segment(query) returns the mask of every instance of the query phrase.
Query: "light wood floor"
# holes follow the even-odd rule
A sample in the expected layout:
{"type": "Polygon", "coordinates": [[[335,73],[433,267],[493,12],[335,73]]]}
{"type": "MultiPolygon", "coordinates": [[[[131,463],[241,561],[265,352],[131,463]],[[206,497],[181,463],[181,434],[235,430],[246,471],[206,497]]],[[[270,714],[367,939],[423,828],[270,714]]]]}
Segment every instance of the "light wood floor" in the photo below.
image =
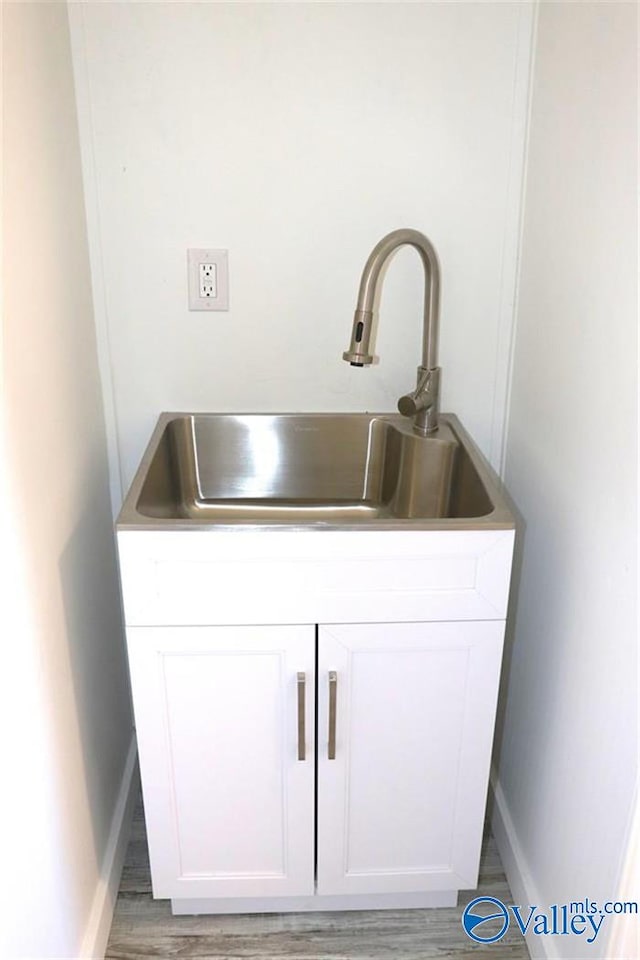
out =
{"type": "Polygon", "coordinates": [[[230,916],[172,917],[169,901],[152,900],[143,811],[141,801],[137,808],[106,955],[107,960],[147,960],[151,958],[216,960],[364,960],[472,960],[530,960],[523,937],[511,929],[499,943],[481,947],[470,940],[461,927],[462,908],[472,897],[484,894],[494,896],[509,904],[512,900],[493,839],[488,832],[484,840],[478,891],[461,892],[458,907],[445,909],[230,916]]]}

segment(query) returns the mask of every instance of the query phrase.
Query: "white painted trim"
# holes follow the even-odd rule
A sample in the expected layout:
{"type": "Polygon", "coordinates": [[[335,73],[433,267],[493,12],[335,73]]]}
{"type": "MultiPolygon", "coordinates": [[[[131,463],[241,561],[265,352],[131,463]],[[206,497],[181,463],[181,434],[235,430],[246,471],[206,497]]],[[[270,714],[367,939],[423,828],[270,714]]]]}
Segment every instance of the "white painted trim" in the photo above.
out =
{"type": "Polygon", "coordinates": [[[102,245],[101,241],[100,210],[93,117],[91,109],[91,95],[85,36],[84,13],[84,2],[67,2],[81,159],[88,246],[89,250],[97,355],[102,394],[107,447],[111,504],[114,520],[118,513],[125,493],[121,467],[111,351],[109,337],[108,311],[102,245]]]}
{"type": "Polygon", "coordinates": [[[384,894],[311,895],[307,897],[235,898],[193,899],[171,899],[171,906],[173,915],[180,915],[294,912],[351,911],[386,909],[415,909],[453,907],[457,906],[458,890],[447,890],[418,893],[384,894]]]}
{"type": "MultiPolygon", "coordinates": [[[[511,892],[514,904],[539,904],[543,903],[536,886],[517,836],[504,793],[494,768],[492,768],[490,782],[494,800],[494,811],[492,819],[492,829],[502,864],[511,892]]],[[[563,960],[548,937],[537,936],[529,932],[525,939],[532,960],[563,960]]]]}
{"type": "Polygon", "coordinates": [[[515,60],[509,166],[503,240],[492,418],[489,460],[501,477],[503,472],[516,329],[520,259],[523,234],[525,191],[528,160],[528,147],[539,0],[524,0],[520,6],[515,60]]]}
{"type": "Polygon", "coordinates": [[[118,892],[130,832],[135,800],[138,793],[136,734],[132,734],[131,744],[129,748],[100,875],[79,953],[79,960],[102,960],[105,954],[118,892]]]}
{"type": "MultiPolygon", "coordinates": [[[[623,864],[616,899],[623,902],[640,900],[640,807],[636,788],[636,793],[632,807],[623,864]]],[[[638,915],[627,914],[613,917],[611,930],[606,953],[608,960],[626,960],[640,956],[640,942],[638,915]]]]}

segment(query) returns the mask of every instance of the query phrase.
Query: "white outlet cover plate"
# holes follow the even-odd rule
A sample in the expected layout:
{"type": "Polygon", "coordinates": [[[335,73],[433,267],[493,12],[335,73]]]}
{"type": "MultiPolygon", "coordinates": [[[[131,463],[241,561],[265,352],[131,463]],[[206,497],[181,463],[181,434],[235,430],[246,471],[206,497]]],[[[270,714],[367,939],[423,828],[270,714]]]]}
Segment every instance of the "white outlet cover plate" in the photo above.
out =
{"type": "Polygon", "coordinates": [[[188,303],[190,311],[229,311],[229,291],[228,250],[220,249],[190,248],[187,252],[188,276],[188,303]],[[216,268],[216,296],[200,297],[200,265],[209,263],[214,264],[216,268]]]}

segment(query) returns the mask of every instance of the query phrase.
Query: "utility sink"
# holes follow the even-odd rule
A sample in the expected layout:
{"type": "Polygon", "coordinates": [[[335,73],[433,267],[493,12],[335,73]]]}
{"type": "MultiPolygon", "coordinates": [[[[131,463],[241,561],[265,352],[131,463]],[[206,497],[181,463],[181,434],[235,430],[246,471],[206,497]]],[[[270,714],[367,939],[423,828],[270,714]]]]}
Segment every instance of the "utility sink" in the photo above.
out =
{"type": "Polygon", "coordinates": [[[437,432],[425,438],[416,434],[407,418],[392,414],[194,414],[166,413],[161,416],[119,516],[118,528],[188,528],[230,526],[292,526],[310,528],[353,529],[510,528],[514,525],[509,503],[498,479],[455,417],[442,414],[437,432]]]}
{"type": "Polygon", "coordinates": [[[286,414],[164,413],[160,418],[118,518],[117,541],[154,896],[171,898],[175,914],[454,906],[460,889],[474,887],[477,880],[515,532],[513,513],[500,481],[455,417],[440,414],[437,355],[439,268],[434,246],[421,232],[403,228],[381,238],[364,266],[346,361],[358,368],[373,364],[374,313],[385,265],[398,247],[407,243],[418,251],[425,271],[423,349],[414,390],[399,397],[399,415],[360,413],[286,414]]]}

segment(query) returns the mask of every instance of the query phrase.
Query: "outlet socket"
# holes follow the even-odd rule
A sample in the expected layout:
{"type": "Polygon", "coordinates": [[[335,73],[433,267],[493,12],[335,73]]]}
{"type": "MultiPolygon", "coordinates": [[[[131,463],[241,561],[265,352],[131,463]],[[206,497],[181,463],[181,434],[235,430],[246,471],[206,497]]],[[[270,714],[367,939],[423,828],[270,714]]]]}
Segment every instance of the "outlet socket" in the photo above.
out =
{"type": "Polygon", "coordinates": [[[188,303],[190,311],[229,311],[229,301],[228,250],[193,248],[187,250],[188,278],[188,303]]]}
{"type": "Polygon", "coordinates": [[[217,267],[215,263],[199,263],[199,298],[215,298],[217,295],[217,267]]]}

